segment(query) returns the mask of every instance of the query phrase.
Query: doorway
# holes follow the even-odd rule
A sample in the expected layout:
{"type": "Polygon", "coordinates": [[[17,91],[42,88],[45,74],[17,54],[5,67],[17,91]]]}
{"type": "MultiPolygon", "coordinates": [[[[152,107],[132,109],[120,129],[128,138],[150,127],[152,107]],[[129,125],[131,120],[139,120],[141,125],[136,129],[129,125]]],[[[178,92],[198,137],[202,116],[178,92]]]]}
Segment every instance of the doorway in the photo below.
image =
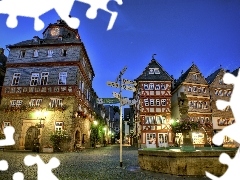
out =
{"type": "Polygon", "coordinates": [[[38,136],[40,133],[38,128],[34,126],[30,126],[32,127],[29,127],[26,133],[25,140],[25,150],[32,150],[33,148],[33,142],[39,141],[38,136]]]}
{"type": "Polygon", "coordinates": [[[78,145],[79,144],[81,143],[80,138],[80,133],[78,129],[75,134],[75,141],[78,145]]]}
{"type": "Polygon", "coordinates": [[[158,136],[158,143],[159,147],[168,147],[168,134],[166,133],[159,133],[158,136]]]}
{"type": "Polygon", "coordinates": [[[146,133],[147,137],[146,135],[146,144],[147,148],[156,148],[156,134],[154,133],[146,133]]]}

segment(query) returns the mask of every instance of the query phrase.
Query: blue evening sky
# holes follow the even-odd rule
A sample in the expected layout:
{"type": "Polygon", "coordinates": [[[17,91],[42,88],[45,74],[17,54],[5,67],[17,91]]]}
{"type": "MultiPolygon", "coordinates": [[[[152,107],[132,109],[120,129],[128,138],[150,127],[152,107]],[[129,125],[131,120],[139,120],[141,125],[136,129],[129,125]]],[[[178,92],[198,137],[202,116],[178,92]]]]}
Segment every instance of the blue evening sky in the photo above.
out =
{"type": "MultiPolygon", "coordinates": [[[[93,86],[99,97],[112,97],[112,91],[119,91],[106,85],[106,81],[114,81],[123,67],[127,65],[128,69],[124,75],[124,78],[132,80],[138,77],[149,63],[153,54],[157,54],[155,58],[169,74],[178,79],[181,74],[181,70],[185,71],[191,66],[193,61],[197,65],[205,77],[209,75],[221,66],[232,71],[240,66],[240,0],[123,0],[123,5],[120,6],[113,1],[108,4],[109,9],[114,10],[118,12],[118,16],[112,30],[106,31],[110,17],[109,13],[99,10],[97,18],[93,20],[88,19],[85,14],[89,6],[80,2],[75,2],[72,10],[71,15],[80,19],[79,33],[81,38],[85,45],[94,70],[96,75],[93,82],[93,86]]],[[[33,27],[33,19],[24,17],[18,17],[18,27],[12,30],[6,26],[6,20],[9,15],[0,14],[0,47],[5,47],[5,45],[12,44],[29,39],[36,35],[42,37],[42,31],[35,31],[33,27]]],[[[39,17],[45,22],[45,29],[49,23],[55,23],[59,18],[56,12],[52,10],[39,17]]],[[[131,96],[131,93],[124,91],[124,95],[131,96]]]]}

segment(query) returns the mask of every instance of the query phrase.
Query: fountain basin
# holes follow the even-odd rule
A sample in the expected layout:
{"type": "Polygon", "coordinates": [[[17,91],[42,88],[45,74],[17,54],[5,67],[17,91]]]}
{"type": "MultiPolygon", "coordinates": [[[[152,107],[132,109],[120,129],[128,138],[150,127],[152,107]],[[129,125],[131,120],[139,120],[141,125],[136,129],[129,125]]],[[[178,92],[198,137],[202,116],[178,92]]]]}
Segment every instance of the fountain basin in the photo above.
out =
{"type": "Polygon", "coordinates": [[[232,159],[236,153],[236,149],[218,149],[214,150],[204,149],[196,149],[196,151],[188,152],[180,151],[180,149],[175,148],[173,149],[162,150],[146,149],[142,149],[138,150],[138,159],[140,168],[147,170],[168,174],[184,176],[205,176],[205,170],[217,176],[220,176],[224,174],[228,167],[229,166],[219,163],[219,157],[221,153],[227,153],[232,159]]]}

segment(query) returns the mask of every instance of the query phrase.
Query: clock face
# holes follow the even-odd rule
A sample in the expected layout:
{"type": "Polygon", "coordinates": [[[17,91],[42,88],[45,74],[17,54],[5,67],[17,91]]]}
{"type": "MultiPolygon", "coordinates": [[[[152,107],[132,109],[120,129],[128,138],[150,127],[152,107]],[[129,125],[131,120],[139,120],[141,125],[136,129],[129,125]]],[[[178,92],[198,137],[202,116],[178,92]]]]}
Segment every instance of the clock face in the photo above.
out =
{"type": "Polygon", "coordinates": [[[51,35],[54,36],[55,36],[59,35],[60,31],[59,28],[52,28],[51,31],[51,35]]]}

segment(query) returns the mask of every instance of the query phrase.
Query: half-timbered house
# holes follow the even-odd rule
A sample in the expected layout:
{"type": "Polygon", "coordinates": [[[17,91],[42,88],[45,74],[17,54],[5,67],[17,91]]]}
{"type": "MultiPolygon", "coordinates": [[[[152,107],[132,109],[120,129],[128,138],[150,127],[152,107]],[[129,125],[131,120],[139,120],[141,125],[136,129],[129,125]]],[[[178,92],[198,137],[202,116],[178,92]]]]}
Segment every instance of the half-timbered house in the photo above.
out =
{"type": "MultiPolygon", "coordinates": [[[[216,101],[220,99],[222,100],[229,101],[230,99],[233,88],[233,84],[225,84],[223,81],[223,77],[225,73],[230,71],[226,71],[222,68],[220,68],[206,78],[207,81],[209,85],[211,102],[212,116],[213,129],[215,133],[222,130],[225,127],[231,124],[235,121],[233,114],[230,107],[229,106],[223,110],[224,111],[218,109],[216,105],[216,101]]],[[[225,145],[229,142],[233,142],[233,140],[232,140],[227,137],[225,137],[224,142],[225,145]]]]}
{"type": "Polygon", "coordinates": [[[153,58],[143,72],[139,77],[134,80],[137,82],[137,92],[140,92],[134,94],[134,98],[139,95],[137,104],[135,106],[135,118],[138,122],[136,125],[136,130],[138,134],[139,140],[141,147],[157,147],[168,146],[169,142],[171,143],[172,141],[170,129],[171,109],[171,87],[172,79],[169,75],[157,61],[153,58]]]}
{"type": "Polygon", "coordinates": [[[193,144],[196,146],[202,146],[206,143],[210,143],[212,135],[211,112],[210,102],[210,98],[208,84],[204,77],[196,65],[192,63],[192,66],[175,81],[172,91],[172,97],[171,101],[172,103],[171,111],[172,119],[178,121],[176,120],[181,120],[183,114],[186,114],[190,119],[192,121],[199,122],[202,127],[201,131],[192,133],[193,144]],[[188,108],[186,109],[182,108],[182,99],[186,98],[188,108]]]}

